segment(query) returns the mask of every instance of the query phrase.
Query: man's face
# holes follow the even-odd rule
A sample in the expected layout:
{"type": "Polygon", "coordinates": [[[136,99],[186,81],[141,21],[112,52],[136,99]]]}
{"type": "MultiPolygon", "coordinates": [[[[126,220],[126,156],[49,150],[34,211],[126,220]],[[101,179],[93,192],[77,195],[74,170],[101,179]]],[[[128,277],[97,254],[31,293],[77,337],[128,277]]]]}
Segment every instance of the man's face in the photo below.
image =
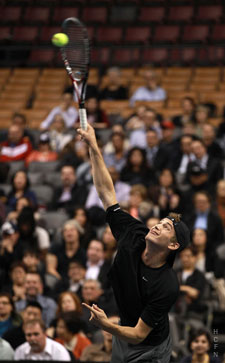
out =
{"type": "Polygon", "coordinates": [[[153,147],[157,146],[159,143],[159,139],[157,133],[153,131],[148,131],[146,136],[147,140],[147,142],[148,146],[152,148],[153,147]]]}
{"type": "Polygon", "coordinates": [[[195,209],[200,212],[204,213],[205,212],[209,209],[210,205],[210,203],[207,196],[204,194],[203,194],[200,193],[195,196],[195,200],[194,205],[195,203],[195,209]]]}
{"type": "Polygon", "coordinates": [[[193,154],[195,155],[197,159],[201,159],[206,153],[206,150],[203,144],[200,142],[196,140],[197,141],[193,141],[191,146],[193,154]]]}
{"type": "Polygon", "coordinates": [[[96,264],[101,260],[103,259],[104,255],[103,246],[101,242],[96,240],[92,240],[94,241],[91,241],[88,247],[87,252],[87,257],[90,262],[94,264],[96,264]]]}
{"type": "Polygon", "coordinates": [[[63,186],[67,187],[71,187],[76,181],[76,176],[74,168],[69,166],[66,166],[62,168],[61,173],[61,178],[63,186]]]}
{"type": "Polygon", "coordinates": [[[24,310],[23,314],[23,318],[24,322],[30,321],[36,319],[40,319],[42,318],[42,314],[41,310],[37,307],[33,306],[29,306],[24,310]]]}
{"type": "Polygon", "coordinates": [[[11,273],[11,278],[13,282],[14,283],[20,285],[24,283],[25,282],[26,274],[25,270],[20,266],[18,266],[14,268],[11,273]]]}
{"type": "Polygon", "coordinates": [[[185,136],[181,138],[181,148],[182,152],[186,154],[190,154],[191,152],[192,138],[188,136],[185,136]]]}
{"type": "Polygon", "coordinates": [[[82,288],[82,296],[84,301],[89,302],[93,301],[97,301],[100,296],[101,296],[102,292],[98,285],[95,281],[88,281],[86,282],[85,282],[82,288]]]}
{"type": "Polygon", "coordinates": [[[6,317],[7,319],[8,315],[9,317],[13,309],[11,304],[7,296],[1,296],[0,299],[0,317],[6,317]]]}
{"type": "Polygon", "coordinates": [[[193,269],[195,266],[196,261],[196,257],[193,255],[192,251],[188,249],[184,249],[184,250],[180,252],[180,256],[181,264],[184,270],[185,269],[193,269]]]}
{"type": "Polygon", "coordinates": [[[20,129],[20,126],[16,125],[12,125],[9,129],[8,134],[8,138],[11,143],[17,143],[21,140],[23,135],[23,131],[21,127],[20,129]]]}
{"type": "Polygon", "coordinates": [[[85,278],[86,270],[86,269],[78,264],[74,263],[71,262],[69,266],[68,273],[69,278],[74,282],[78,282],[83,280],[85,278]]]}
{"type": "Polygon", "coordinates": [[[147,234],[145,238],[147,241],[151,241],[153,243],[161,249],[163,249],[167,250],[168,247],[171,242],[171,238],[175,237],[175,232],[174,228],[173,223],[170,219],[166,218],[164,218],[158,223],[150,229],[149,233],[147,234]]]}
{"type": "Polygon", "coordinates": [[[29,344],[31,348],[31,351],[35,353],[39,353],[43,351],[45,347],[46,341],[46,337],[44,332],[38,323],[37,323],[33,325],[29,325],[25,326],[24,332],[26,337],[26,339],[29,344]]]}
{"type": "Polygon", "coordinates": [[[30,274],[28,273],[26,277],[25,285],[26,293],[27,295],[36,297],[37,295],[41,293],[42,289],[42,286],[39,275],[34,274],[30,274]]]}
{"type": "Polygon", "coordinates": [[[75,226],[73,226],[68,224],[64,226],[63,233],[64,239],[66,243],[70,243],[70,244],[75,242],[79,242],[79,234],[75,226]]]}

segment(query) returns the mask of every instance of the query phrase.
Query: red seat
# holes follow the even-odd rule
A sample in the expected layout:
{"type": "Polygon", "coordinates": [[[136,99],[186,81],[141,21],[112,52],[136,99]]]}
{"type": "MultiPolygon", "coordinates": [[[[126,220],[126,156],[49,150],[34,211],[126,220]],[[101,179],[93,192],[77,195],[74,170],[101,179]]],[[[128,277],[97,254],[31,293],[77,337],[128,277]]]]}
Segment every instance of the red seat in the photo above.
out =
{"type": "Polygon", "coordinates": [[[78,8],[74,7],[58,7],[54,9],[53,20],[54,22],[58,22],[60,23],[65,19],[69,17],[78,17],[78,8]]]}
{"type": "Polygon", "coordinates": [[[0,17],[1,21],[8,22],[19,22],[20,20],[22,8],[18,6],[10,6],[6,7],[2,7],[0,11],[0,17]]]}
{"type": "Polygon", "coordinates": [[[164,18],[165,12],[165,8],[163,7],[142,7],[140,10],[140,14],[138,20],[141,22],[162,22],[164,18]]]}
{"type": "Polygon", "coordinates": [[[194,62],[195,62],[196,58],[196,48],[184,48],[181,53],[182,61],[186,63],[191,64],[194,62]]]}
{"type": "Polygon", "coordinates": [[[153,49],[148,49],[143,51],[143,53],[142,62],[147,63],[167,63],[168,59],[168,50],[164,48],[157,48],[153,49]]]}
{"type": "Polygon", "coordinates": [[[95,28],[93,27],[88,26],[87,28],[88,34],[89,39],[93,41],[94,41],[95,37],[95,28]]]}
{"type": "Polygon", "coordinates": [[[140,51],[138,48],[134,48],[132,49],[117,49],[113,52],[112,61],[113,63],[122,65],[127,64],[131,64],[135,65],[139,62],[140,58],[140,51]]]}
{"type": "Polygon", "coordinates": [[[151,31],[150,27],[146,27],[148,26],[144,27],[129,27],[126,29],[125,36],[125,42],[138,42],[145,43],[149,42],[150,37],[151,35],[151,31]]]}
{"type": "Polygon", "coordinates": [[[37,22],[48,23],[49,18],[50,8],[44,7],[30,7],[25,9],[24,20],[27,22],[37,22]]]}
{"type": "Polygon", "coordinates": [[[223,41],[225,38],[225,24],[217,24],[219,25],[214,25],[211,36],[211,40],[216,41],[223,41]]]}
{"type": "Polygon", "coordinates": [[[55,26],[51,27],[49,26],[45,26],[41,28],[41,32],[40,37],[41,42],[50,42],[53,35],[61,31],[61,27],[59,26],[55,26]]]}
{"type": "Polygon", "coordinates": [[[91,22],[106,23],[107,21],[107,8],[105,7],[89,7],[83,9],[82,18],[82,20],[86,23],[91,22]]]}
{"type": "Polygon", "coordinates": [[[194,10],[193,6],[171,6],[169,9],[169,13],[167,19],[169,20],[167,21],[185,22],[189,22],[191,21],[193,16],[194,10]]]}
{"type": "Polygon", "coordinates": [[[216,47],[212,46],[207,48],[208,52],[208,56],[209,62],[215,64],[219,65],[220,64],[224,64],[225,55],[225,51],[224,47],[216,47]]]}
{"type": "Polygon", "coordinates": [[[209,33],[209,29],[207,25],[188,25],[184,27],[183,39],[182,40],[186,42],[205,42],[207,39],[209,33]]]}
{"type": "Polygon", "coordinates": [[[199,21],[214,21],[218,22],[222,16],[223,15],[223,11],[222,6],[218,5],[212,5],[208,6],[199,6],[197,11],[196,20],[199,21]]]}
{"type": "Polygon", "coordinates": [[[91,57],[91,63],[94,64],[99,64],[99,63],[103,64],[107,64],[111,61],[111,57],[110,48],[101,47],[100,49],[95,48],[92,50],[91,57]]]}
{"type": "Polygon", "coordinates": [[[11,28],[8,26],[2,26],[4,27],[0,27],[0,41],[2,41],[9,40],[11,37],[11,28]]]}
{"type": "Polygon", "coordinates": [[[122,39],[122,28],[118,27],[101,27],[97,29],[97,39],[95,39],[99,42],[105,42],[120,43],[122,39]]]}
{"type": "Polygon", "coordinates": [[[160,25],[155,28],[155,33],[153,38],[154,42],[176,42],[179,37],[180,30],[179,26],[175,25],[160,25]]]}
{"type": "Polygon", "coordinates": [[[43,50],[36,49],[31,51],[28,61],[28,64],[39,64],[39,63],[51,65],[54,59],[55,55],[55,51],[50,49],[43,49],[43,50]]]}
{"type": "Polygon", "coordinates": [[[24,26],[20,27],[18,26],[13,28],[13,40],[18,41],[27,41],[32,42],[30,41],[35,41],[38,35],[38,28],[34,26],[24,26]]]}

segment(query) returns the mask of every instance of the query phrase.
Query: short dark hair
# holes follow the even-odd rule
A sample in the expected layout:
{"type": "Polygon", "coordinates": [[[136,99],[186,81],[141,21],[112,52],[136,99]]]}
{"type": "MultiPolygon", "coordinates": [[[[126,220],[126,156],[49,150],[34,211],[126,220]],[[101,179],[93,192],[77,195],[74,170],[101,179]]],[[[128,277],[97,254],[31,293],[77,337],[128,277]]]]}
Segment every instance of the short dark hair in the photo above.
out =
{"type": "Polygon", "coordinates": [[[25,264],[21,261],[17,261],[13,262],[10,266],[10,275],[14,269],[18,267],[22,268],[25,272],[26,274],[27,272],[27,268],[25,264]]]}
{"type": "Polygon", "coordinates": [[[204,335],[207,339],[209,344],[209,348],[211,346],[212,342],[212,337],[210,333],[207,329],[203,328],[198,328],[200,329],[195,329],[191,331],[190,336],[188,343],[188,347],[191,352],[191,343],[197,338],[202,335],[204,335]]]}
{"type": "Polygon", "coordinates": [[[59,315],[58,320],[63,320],[68,331],[74,334],[76,334],[84,328],[84,324],[81,318],[80,317],[80,313],[79,313],[76,311],[68,311],[70,312],[65,312],[59,315]]]}
{"type": "Polygon", "coordinates": [[[43,309],[39,302],[38,301],[34,301],[34,300],[32,301],[28,301],[25,308],[26,309],[29,307],[33,307],[38,308],[42,313],[43,309]]]}

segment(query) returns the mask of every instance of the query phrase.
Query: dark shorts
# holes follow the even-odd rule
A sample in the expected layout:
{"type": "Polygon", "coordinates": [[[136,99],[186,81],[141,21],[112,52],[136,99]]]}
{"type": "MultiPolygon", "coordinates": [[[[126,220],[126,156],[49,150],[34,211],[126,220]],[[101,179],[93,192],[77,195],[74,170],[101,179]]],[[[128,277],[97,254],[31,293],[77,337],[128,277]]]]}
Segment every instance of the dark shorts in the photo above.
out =
{"type": "Polygon", "coordinates": [[[172,348],[172,344],[170,334],[162,343],[156,346],[134,345],[129,344],[116,337],[113,336],[113,342],[111,363],[169,363],[171,355],[172,348]]]}

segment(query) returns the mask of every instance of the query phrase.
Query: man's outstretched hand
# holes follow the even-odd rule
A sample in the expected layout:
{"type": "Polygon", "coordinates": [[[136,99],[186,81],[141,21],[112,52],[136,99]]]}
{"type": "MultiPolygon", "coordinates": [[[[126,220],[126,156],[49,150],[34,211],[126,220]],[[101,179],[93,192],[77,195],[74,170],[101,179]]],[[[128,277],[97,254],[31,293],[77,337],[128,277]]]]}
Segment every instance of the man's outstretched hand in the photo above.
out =
{"type": "Polygon", "coordinates": [[[88,124],[87,126],[87,130],[84,130],[80,128],[77,129],[77,133],[81,136],[81,139],[85,141],[90,147],[95,147],[97,144],[94,128],[88,124]]]}
{"type": "Polygon", "coordinates": [[[106,327],[108,319],[106,314],[105,314],[104,310],[100,309],[96,304],[94,304],[91,306],[85,303],[82,303],[86,308],[90,310],[91,314],[90,319],[89,319],[92,323],[98,327],[102,328],[106,327]]]}

